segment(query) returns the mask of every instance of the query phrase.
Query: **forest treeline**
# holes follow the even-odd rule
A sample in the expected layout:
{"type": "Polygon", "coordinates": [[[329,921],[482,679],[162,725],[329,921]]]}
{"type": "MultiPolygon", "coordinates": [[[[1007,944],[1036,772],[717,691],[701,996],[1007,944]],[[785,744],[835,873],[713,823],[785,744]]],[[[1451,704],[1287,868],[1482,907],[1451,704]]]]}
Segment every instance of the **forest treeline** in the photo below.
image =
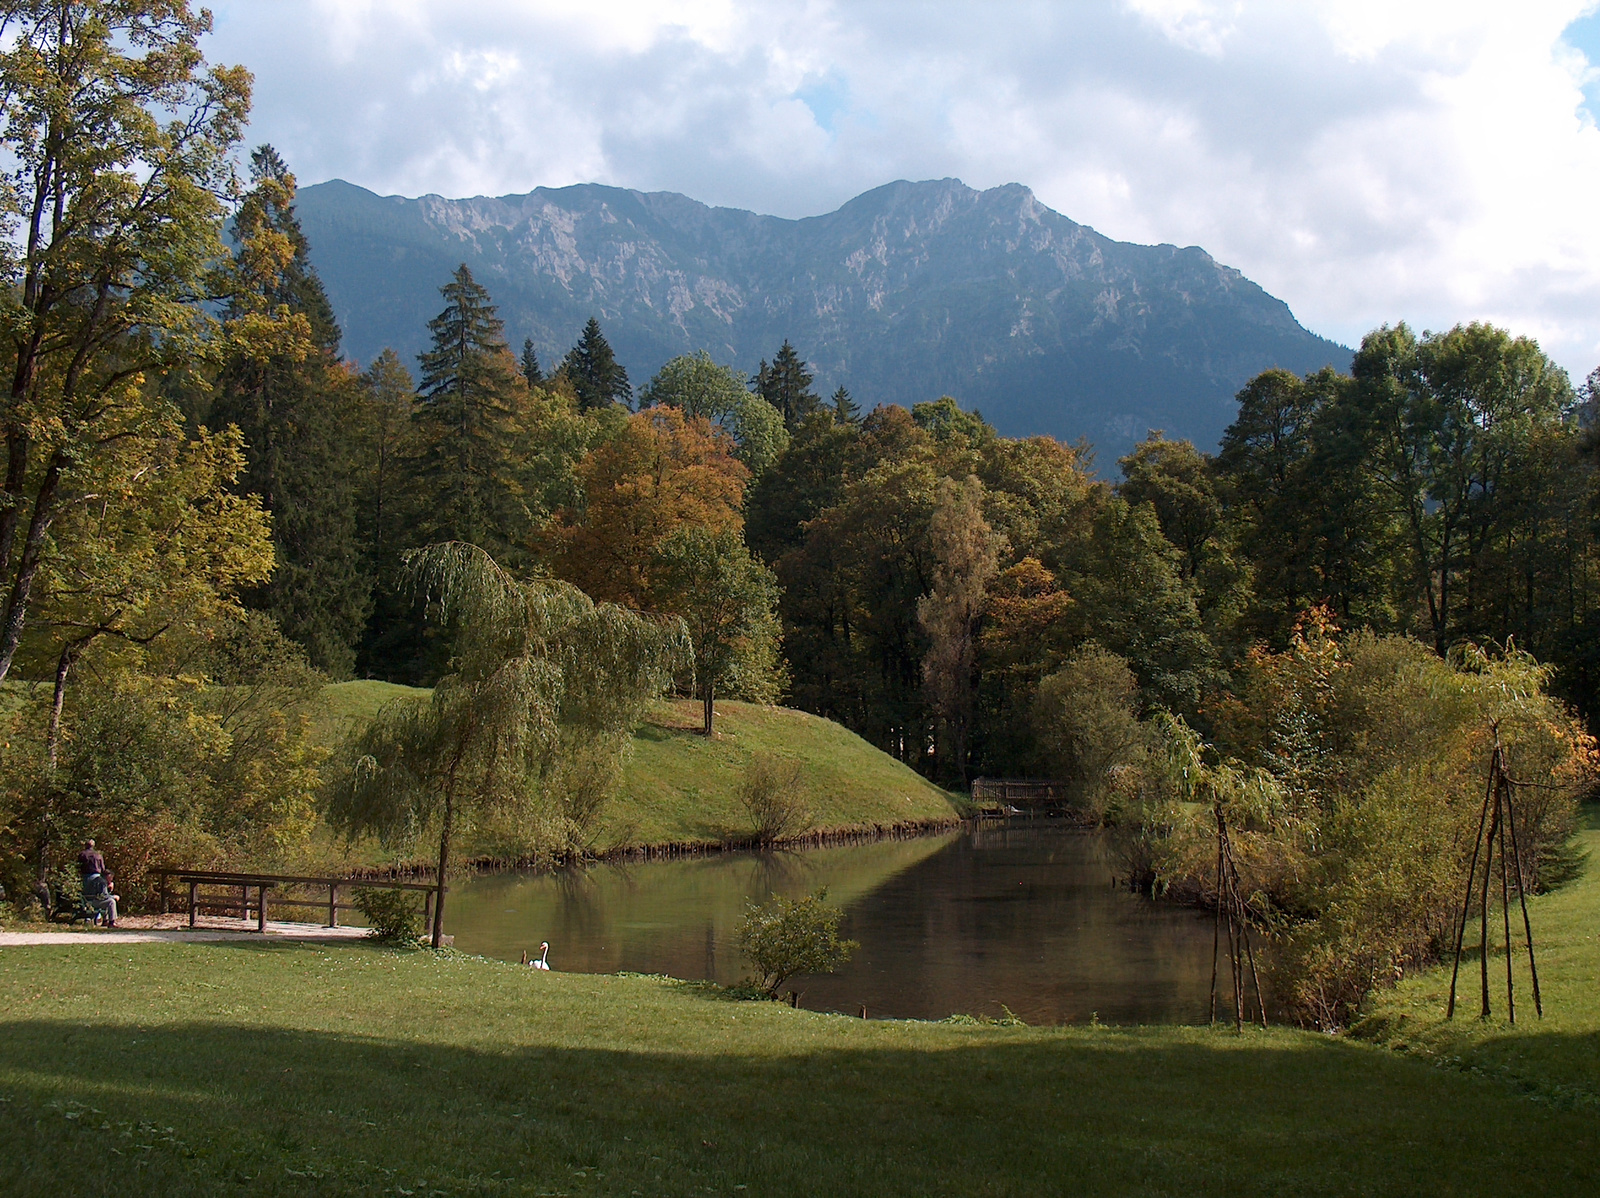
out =
{"type": "Polygon", "coordinates": [[[1209,900],[1203,841],[1226,814],[1237,828],[1251,911],[1284,940],[1282,994],[1303,1019],[1341,1023],[1375,981],[1439,952],[1492,739],[1553,789],[1522,792],[1528,883],[1554,885],[1574,867],[1564,848],[1595,754],[1582,720],[1600,713],[1595,406],[1599,374],[1577,390],[1532,340],[1478,323],[1420,335],[1401,323],[1364,337],[1348,373],[1261,373],[1240,391],[1238,416],[1215,454],[1153,432],[1113,469],[1084,444],[1003,436],[951,397],[865,410],[844,386],[823,399],[799,351],[785,341],[750,379],[703,351],[674,358],[636,389],[592,318],[559,363],[513,344],[486,289],[464,265],[441,284],[427,352],[352,364],[294,213],[295,177],[270,146],[256,149],[241,179],[234,156],[250,102],[247,72],[206,64],[197,46],[210,19],[179,4],[58,0],[25,7],[0,58],[6,96],[5,476],[0,507],[0,881],[20,890],[60,869],[72,838],[96,828],[132,884],[153,859],[260,861],[294,854],[316,824],[415,832],[456,803],[458,776],[438,773],[439,753],[476,763],[460,802],[511,787],[497,816],[578,847],[613,785],[628,726],[663,687],[699,697],[710,736],[718,695],[786,703],[835,719],[936,780],[959,787],[976,774],[1059,776],[1114,832],[1128,880],[1209,900]],[[356,770],[310,734],[322,681],[352,677],[435,685],[434,706],[388,713],[356,770]],[[473,585],[427,563],[456,562],[473,585]]]}

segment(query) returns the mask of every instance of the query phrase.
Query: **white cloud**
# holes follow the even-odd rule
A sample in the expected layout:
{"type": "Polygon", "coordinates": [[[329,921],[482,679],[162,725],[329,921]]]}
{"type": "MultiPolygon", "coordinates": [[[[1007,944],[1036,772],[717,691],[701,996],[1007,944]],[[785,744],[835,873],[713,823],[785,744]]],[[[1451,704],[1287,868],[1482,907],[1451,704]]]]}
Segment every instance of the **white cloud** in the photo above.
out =
{"type": "Polygon", "coordinates": [[[823,211],[890,179],[959,176],[976,187],[1023,181],[1050,205],[1117,238],[1201,245],[1288,301],[1307,326],[1350,342],[1384,320],[1437,328],[1485,318],[1534,335],[1576,375],[1600,362],[1600,241],[1592,214],[1600,188],[1600,136],[1583,90],[1596,88],[1596,64],[1561,36],[1594,3],[1354,0],[1316,5],[1212,0],[1128,0],[1127,4],[806,2],[515,0],[221,0],[210,53],[257,73],[255,138],[274,142],[305,181],[338,176],[385,193],[498,194],[589,180],[660,190],[796,217],[823,211]]]}

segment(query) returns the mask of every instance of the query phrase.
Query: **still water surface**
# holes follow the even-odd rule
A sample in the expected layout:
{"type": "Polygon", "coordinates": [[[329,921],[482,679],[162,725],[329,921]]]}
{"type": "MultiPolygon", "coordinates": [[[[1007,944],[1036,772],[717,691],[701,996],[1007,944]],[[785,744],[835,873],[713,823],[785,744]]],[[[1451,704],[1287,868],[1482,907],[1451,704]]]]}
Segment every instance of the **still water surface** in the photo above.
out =
{"type": "Polygon", "coordinates": [[[1153,903],[1113,886],[1102,837],[1040,821],[983,826],[912,839],[768,854],[744,853],[633,864],[609,864],[542,874],[501,874],[478,877],[453,891],[446,926],[462,951],[515,960],[547,939],[553,969],[584,972],[636,971],[732,983],[749,972],[733,941],[746,902],[779,893],[795,898],[823,886],[845,913],[843,932],[862,945],[849,965],[836,975],[795,980],[805,1007],[881,1017],[940,1018],[955,1013],[999,1015],[1003,1004],[1031,1024],[1086,1022],[1203,1022],[1210,979],[1212,930],[1209,918],[1190,909],[1153,903]]]}

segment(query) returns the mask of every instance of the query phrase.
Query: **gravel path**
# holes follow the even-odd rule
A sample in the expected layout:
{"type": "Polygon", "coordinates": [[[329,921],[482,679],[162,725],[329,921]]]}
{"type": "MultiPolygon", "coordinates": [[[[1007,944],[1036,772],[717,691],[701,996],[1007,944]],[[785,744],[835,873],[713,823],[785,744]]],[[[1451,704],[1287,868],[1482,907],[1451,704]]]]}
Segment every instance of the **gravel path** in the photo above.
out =
{"type": "Polygon", "coordinates": [[[133,926],[131,916],[114,929],[0,930],[0,946],[71,944],[115,945],[137,943],[178,942],[199,942],[265,939],[315,941],[345,941],[364,938],[368,930],[358,927],[331,928],[310,924],[269,921],[264,934],[256,931],[254,921],[205,919],[202,926],[190,929],[185,922],[181,927],[133,926]]]}

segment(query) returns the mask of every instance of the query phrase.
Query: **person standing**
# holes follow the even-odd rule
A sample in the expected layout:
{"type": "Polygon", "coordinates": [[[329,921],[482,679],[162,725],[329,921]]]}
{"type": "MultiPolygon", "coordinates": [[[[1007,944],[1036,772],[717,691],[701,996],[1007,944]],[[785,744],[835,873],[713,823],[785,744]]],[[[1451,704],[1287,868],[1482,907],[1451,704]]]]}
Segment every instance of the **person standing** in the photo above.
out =
{"type": "Polygon", "coordinates": [[[106,867],[102,854],[96,849],[96,845],[94,839],[89,839],[83,842],[83,847],[78,856],[77,861],[81,879],[86,879],[92,875],[97,874],[104,875],[106,867]]]}

